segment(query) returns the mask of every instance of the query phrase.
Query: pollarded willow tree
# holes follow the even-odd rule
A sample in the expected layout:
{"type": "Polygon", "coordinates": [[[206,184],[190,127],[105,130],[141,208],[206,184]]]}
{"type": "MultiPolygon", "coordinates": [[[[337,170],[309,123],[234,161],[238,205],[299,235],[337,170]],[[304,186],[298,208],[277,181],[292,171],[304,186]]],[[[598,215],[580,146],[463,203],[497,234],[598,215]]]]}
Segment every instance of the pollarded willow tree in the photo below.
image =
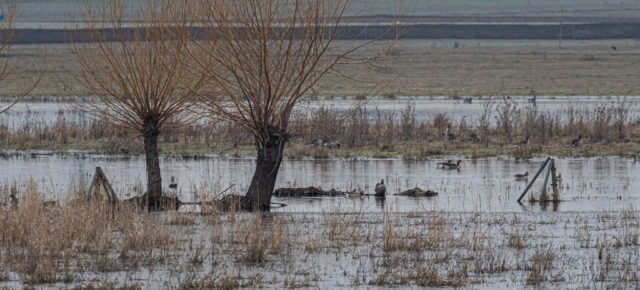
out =
{"type": "Polygon", "coordinates": [[[240,125],[253,134],[257,153],[256,169],[246,196],[246,207],[251,210],[269,210],[272,195],[278,172],[282,161],[285,144],[296,130],[297,124],[292,118],[296,105],[307,97],[322,78],[329,73],[339,73],[339,66],[351,62],[362,62],[364,58],[356,58],[353,54],[374,41],[346,42],[337,41],[350,29],[344,25],[346,14],[352,7],[353,0],[244,0],[238,1],[216,0],[199,0],[196,9],[201,34],[189,47],[197,71],[207,76],[209,83],[215,90],[205,97],[205,101],[214,117],[240,125]]]}
{"type": "MultiPolygon", "coordinates": [[[[17,67],[17,58],[12,55],[12,42],[15,38],[16,34],[15,29],[15,22],[17,14],[21,1],[15,0],[4,0],[0,2],[0,55],[2,55],[0,62],[0,83],[9,82],[15,82],[15,80],[9,80],[10,76],[14,73],[17,67]]],[[[19,88],[19,93],[12,98],[12,100],[5,105],[0,105],[0,114],[4,113],[12,107],[26,95],[32,91],[41,79],[41,75],[39,75],[30,83],[25,83],[24,87],[19,88]]]]}
{"type": "Polygon", "coordinates": [[[151,209],[165,206],[162,191],[162,181],[159,162],[158,137],[160,133],[192,122],[194,118],[188,111],[193,96],[201,84],[201,80],[188,73],[188,64],[183,60],[184,42],[181,38],[188,37],[191,28],[188,21],[187,1],[177,0],[144,0],[136,1],[114,0],[107,0],[96,2],[86,2],[86,16],[84,22],[86,34],[74,39],[73,49],[78,61],[80,74],[78,79],[82,86],[96,97],[97,101],[84,104],[83,109],[114,126],[139,132],[144,140],[144,151],[146,156],[147,190],[142,199],[151,209]]]}

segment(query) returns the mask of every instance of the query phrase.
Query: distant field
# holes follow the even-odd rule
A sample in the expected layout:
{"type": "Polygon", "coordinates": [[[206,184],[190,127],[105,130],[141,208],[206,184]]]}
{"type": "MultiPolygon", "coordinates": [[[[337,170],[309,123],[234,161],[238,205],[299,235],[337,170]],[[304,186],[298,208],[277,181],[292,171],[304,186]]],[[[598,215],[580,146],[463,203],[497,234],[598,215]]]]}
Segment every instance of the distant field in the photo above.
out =
{"type": "MultiPolygon", "coordinates": [[[[409,16],[446,17],[468,17],[491,18],[498,17],[553,18],[559,17],[576,18],[591,18],[595,20],[606,18],[639,18],[640,12],[640,1],[623,0],[619,1],[591,0],[581,0],[573,1],[569,0],[549,1],[515,0],[406,0],[402,1],[390,0],[358,0],[353,6],[352,15],[358,11],[358,15],[374,15],[393,14],[400,7],[403,15],[409,16]]],[[[43,23],[52,22],[67,22],[81,19],[83,0],[23,0],[19,21],[43,23]]],[[[134,3],[140,0],[129,0],[134,3]]]]}
{"type": "Polygon", "coordinates": [[[346,71],[370,82],[343,81],[337,78],[327,79],[321,92],[337,95],[373,94],[461,96],[492,95],[640,95],[640,41],[633,40],[571,41],[563,41],[560,49],[557,41],[509,40],[410,40],[398,42],[388,57],[380,61],[378,66],[366,69],[351,67],[346,71]]]}
{"type": "Polygon", "coordinates": [[[581,0],[573,1],[569,0],[549,1],[515,0],[410,0],[403,1],[373,0],[361,1],[353,6],[360,7],[366,2],[364,14],[384,14],[385,11],[389,11],[389,6],[397,6],[401,4],[405,9],[407,15],[443,17],[563,17],[587,17],[602,18],[606,17],[617,18],[638,18],[640,10],[640,2],[627,0],[619,1],[589,0],[581,0]]]}
{"type": "MultiPolygon", "coordinates": [[[[453,96],[480,95],[640,95],[640,40],[563,41],[560,49],[558,41],[510,40],[408,40],[398,42],[391,50],[386,58],[381,59],[375,66],[360,67],[356,66],[344,68],[345,73],[355,76],[356,81],[330,76],[323,81],[316,93],[323,95],[412,95],[416,96],[433,95],[453,96]]],[[[47,71],[38,87],[32,94],[40,96],[88,94],[77,87],[73,78],[75,62],[68,45],[48,45],[47,71]]],[[[34,46],[18,46],[16,50],[22,54],[17,79],[27,80],[35,77],[42,62],[41,51],[34,46]]],[[[22,82],[3,83],[3,95],[11,95],[22,82]]],[[[363,56],[371,53],[364,51],[363,56]]]]}

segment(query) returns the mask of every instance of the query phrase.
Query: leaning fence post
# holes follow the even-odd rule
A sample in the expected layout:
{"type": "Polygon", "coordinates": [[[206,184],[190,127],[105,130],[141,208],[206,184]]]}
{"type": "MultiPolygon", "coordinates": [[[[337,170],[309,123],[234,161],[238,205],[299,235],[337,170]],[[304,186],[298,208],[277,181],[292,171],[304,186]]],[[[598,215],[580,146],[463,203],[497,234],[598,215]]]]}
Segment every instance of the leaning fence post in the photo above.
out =
{"type": "Polygon", "coordinates": [[[102,184],[103,187],[107,193],[109,199],[112,203],[116,203],[120,202],[112,187],[105,174],[100,167],[96,167],[96,175],[99,173],[102,184]]]}
{"type": "Polygon", "coordinates": [[[523,197],[524,197],[535,181],[551,159],[549,156],[544,163],[540,168],[533,178],[532,180],[527,186],[523,192],[517,200],[519,203],[523,197]]]}
{"type": "Polygon", "coordinates": [[[545,178],[543,185],[542,192],[541,190],[540,202],[543,203],[545,202],[545,195],[548,182],[551,171],[551,167],[553,166],[554,161],[553,159],[549,162],[551,162],[551,165],[547,170],[545,178]]]}
{"type": "Polygon", "coordinates": [[[86,195],[86,199],[87,203],[89,201],[91,197],[91,193],[95,187],[95,186],[97,182],[97,174],[94,174],[92,181],[86,195]]]}
{"type": "Polygon", "coordinates": [[[556,172],[555,159],[551,167],[552,179],[553,199],[555,201],[559,201],[559,193],[557,177],[556,172]]]}
{"type": "Polygon", "coordinates": [[[89,189],[87,193],[87,202],[90,200],[92,191],[97,190],[98,187],[102,186],[106,193],[108,200],[113,204],[118,204],[119,200],[108,180],[106,176],[100,167],[96,167],[95,174],[89,189]]]}

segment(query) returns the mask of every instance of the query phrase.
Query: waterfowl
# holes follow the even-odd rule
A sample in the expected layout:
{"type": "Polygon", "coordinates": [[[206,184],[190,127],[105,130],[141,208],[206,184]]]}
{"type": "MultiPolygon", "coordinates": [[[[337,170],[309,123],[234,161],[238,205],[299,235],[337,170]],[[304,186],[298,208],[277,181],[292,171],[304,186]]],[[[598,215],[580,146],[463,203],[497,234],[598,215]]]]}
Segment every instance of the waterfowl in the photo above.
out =
{"type": "Polygon", "coordinates": [[[177,182],[174,181],[174,177],[172,175],[171,179],[171,183],[169,184],[169,188],[173,189],[177,189],[177,182]]]}
{"type": "Polygon", "coordinates": [[[522,146],[529,146],[530,144],[530,137],[528,134],[525,139],[525,140],[522,141],[517,145],[522,146]]]}
{"type": "Polygon", "coordinates": [[[447,133],[448,140],[453,141],[457,140],[456,139],[456,135],[451,132],[451,126],[452,125],[448,124],[447,133]]]}
{"type": "Polygon", "coordinates": [[[479,139],[478,135],[474,133],[470,133],[467,138],[469,140],[473,142],[478,142],[479,140],[479,139]]]}
{"type": "Polygon", "coordinates": [[[441,165],[443,169],[457,169],[459,170],[461,166],[462,160],[457,160],[457,162],[455,163],[452,162],[452,160],[447,161],[449,162],[443,163],[438,163],[438,165],[441,165]]]}
{"type": "Polygon", "coordinates": [[[18,200],[13,192],[10,195],[10,203],[13,208],[17,208],[18,206],[18,200]]]}
{"type": "Polygon", "coordinates": [[[577,139],[572,140],[570,144],[572,147],[576,147],[580,146],[582,140],[582,136],[580,134],[577,139]]]}
{"type": "Polygon", "coordinates": [[[562,181],[562,174],[558,174],[556,178],[557,184],[559,185],[562,181]]]}
{"type": "Polygon", "coordinates": [[[353,190],[353,191],[348,192],[345,194],[349,197],[360,197],[364,196],[364,191],[353,190]]]}
{"type": "Polygon", "coordinates": [[[536,102],[536,96],[533,96],[533,98],[529,99],[528,100],[529,103],[535,104],[536,102]]]}
{"type": "Polygon", "coordinates": [[[529,177],[529,172],[525,172],[524,174],[516,174],[513,176],[517,179],[515,180],[523,180],[527,179],[528,175],[529,177]]]}
{"type": "Polygon", "coordinates": [[[437,166],[438,168],[441,167],[444,169],[444,168],[449,166],[450,164],[454,164],[453,161],[454,160],[449,160],[446,162],[441,162],[437,163],[437,166]]]}
{"type": "Polygon", "coordinates": [[[327,141],[322,144],[323,147],[330,148],[340,148],[340,144],[334,141],[327,141]]]}
{"type": "Polygon", "coordinates": [[[378,197],[384,197],[386,192],[386,187],[384,183],[384,178],[383,180],[382,178],[381,183],[377,183],[375,187],[375,196],[378,197]]]}

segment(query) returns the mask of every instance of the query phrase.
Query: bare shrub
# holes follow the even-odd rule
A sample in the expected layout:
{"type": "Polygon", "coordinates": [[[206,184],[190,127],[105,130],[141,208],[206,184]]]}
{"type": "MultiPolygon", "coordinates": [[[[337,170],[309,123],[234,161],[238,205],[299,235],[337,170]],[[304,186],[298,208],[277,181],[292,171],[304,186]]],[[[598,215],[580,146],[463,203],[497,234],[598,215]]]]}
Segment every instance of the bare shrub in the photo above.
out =
{"type": "Polygon", "coordinates": [[[497,112],[496,118],[497,122],[497,126],[505,137],[510,138],[512,135],[513,127],[518,125],[514,123],[518,118],[520,111],[517,107],[517,104],[509,97],[503,95],[501,102],[499,102],[496,108],[497,112]]]}
{"type": "Polygon", "coordinates": [[[550,247],[547,249],[537,249],[534,253],[529,260],[529,264],[527,267],[526,285],[536,285],[542,282],[547,280],[547,275],[554,267],[553,262],[554,264],[555,255],[550,247]]]}

